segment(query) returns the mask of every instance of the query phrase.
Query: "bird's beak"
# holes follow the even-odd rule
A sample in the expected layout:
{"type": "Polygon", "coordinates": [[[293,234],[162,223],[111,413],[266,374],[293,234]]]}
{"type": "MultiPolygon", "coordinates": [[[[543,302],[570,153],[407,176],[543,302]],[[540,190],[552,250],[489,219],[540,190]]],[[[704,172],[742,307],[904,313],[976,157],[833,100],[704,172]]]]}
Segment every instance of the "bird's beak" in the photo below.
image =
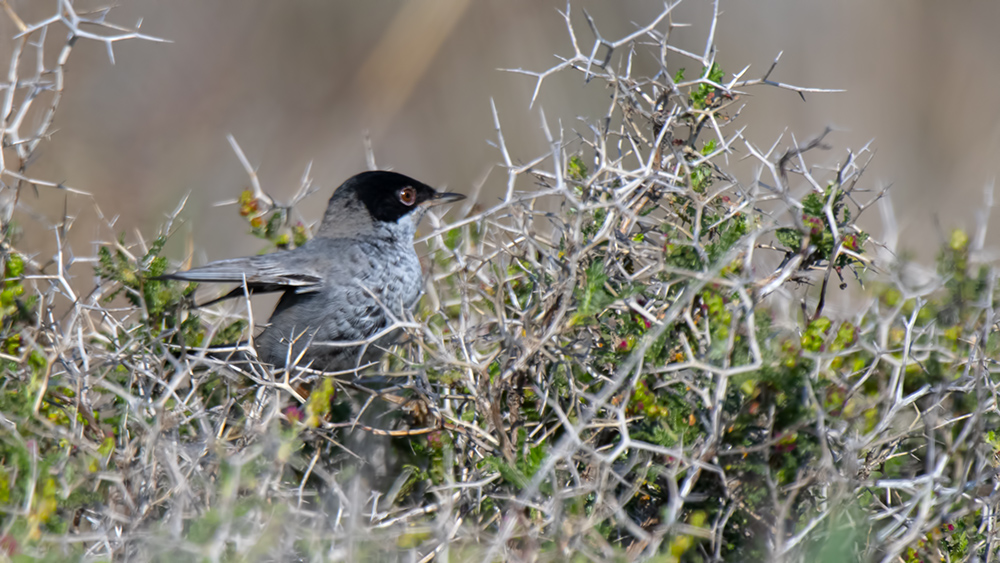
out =
{"type": "Polygon", "coordinates": [[[466,198],[466,196],[460,193],[444,192],[436,192],[433,197],[425,202],[425,206],[430,207],[458,201],[466,198]]]}

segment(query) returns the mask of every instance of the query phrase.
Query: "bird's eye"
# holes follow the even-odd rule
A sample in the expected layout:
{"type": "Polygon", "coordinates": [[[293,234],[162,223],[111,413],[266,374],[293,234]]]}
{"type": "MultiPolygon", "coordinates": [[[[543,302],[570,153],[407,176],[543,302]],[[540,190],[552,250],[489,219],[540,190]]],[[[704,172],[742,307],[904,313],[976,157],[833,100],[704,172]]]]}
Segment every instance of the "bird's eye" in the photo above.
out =
{"type": "Polygon", "coordinates": [[[407,186],[399,190],[397,193],[398,198],[400,202],[407,206],[413,206],[416,202],[417,197],[416,190],[412,187],[407,186]]]}

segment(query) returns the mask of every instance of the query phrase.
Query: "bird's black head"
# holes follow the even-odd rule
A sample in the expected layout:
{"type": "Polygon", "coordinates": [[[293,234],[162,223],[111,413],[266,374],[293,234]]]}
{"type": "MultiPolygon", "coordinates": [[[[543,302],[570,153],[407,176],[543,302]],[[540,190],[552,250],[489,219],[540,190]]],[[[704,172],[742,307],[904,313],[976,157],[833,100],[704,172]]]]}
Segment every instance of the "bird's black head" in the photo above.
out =
{"type": "Polygon", "coordinates": [[[386,171],[368,171],[356,175],[346,181],[337,191],[334,197],[343,197],[342,191],[353,192],[358,200],[362,202],[375,220],[386,222],[396,222],[401,218],[420,208],[430,205],[458,200],[464,197],[460,194],[444,193],[438,192],[429,186],[402,174],[386,171]]]}

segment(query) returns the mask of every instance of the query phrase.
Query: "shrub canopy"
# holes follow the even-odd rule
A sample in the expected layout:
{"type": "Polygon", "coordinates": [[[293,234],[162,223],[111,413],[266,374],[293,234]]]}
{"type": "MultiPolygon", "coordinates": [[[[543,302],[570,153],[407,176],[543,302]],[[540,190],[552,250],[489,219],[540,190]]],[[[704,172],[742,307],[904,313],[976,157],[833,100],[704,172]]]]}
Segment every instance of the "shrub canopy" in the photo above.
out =
{"type": "MultiPolygon", "coordinates": [[[[62,92],[62,73],[76,40],[153,39],[85,14],[22,25],[11,63],[1,134],[7,159],[0,163],[0,194],[4,199],[0,333],[0,553],[3,558],[353,560],[386,559],[746,561],[969,560],[996,552],[996,355],[996,268],[978,259],[983,236],[954,232],[929,283],[916,284],[855,221],[883,197],[861,177],[870,152],[848,152],[831,166],[827,132],[806,143],[784,138],[762,144],[745,136],[739,120],[745,92],[817,92],[759,77],[719,67],[710,32],[703,53],[686,52],[671,43],[671,7],[619,41],[604,40],[588,17],[593,43],[565,17],[574,52],[545,72],[517,71],[537,80],[535,95],[553,73],[577,73],[588,88],[606,87],[608,113],[583,117],[580,130],[561,130],[541,117],[551,151],[527,160],[504,142],[501,117],[494,112],[505,194],[449,222],[435,216],[421,241],[429,283],[419,309],[395,324],[409,335],[378,367],[327,377],[301,366],[278,372],[264,365],[232,366],[205,352],[205,346],[240,342],[252,334],[244,315],[192,307],[193,286],[154,279],[172,268],[163,251],[173,220],[147,243],[122,237],[101,246],[90,262],[63,252],[47,263],[17,245],[13,203],[22,189],[64,187],[31,177],[26,166],[47,135],[62,92]],[[24,64],[28,52],[49,64],[44,33],[55,24],[71,27],[71,37],[52,66],[24,64]],[[827,297],[846,288],[851,312],[831,315],[827,297]],[[78,290],[90,267],[97,276],[95,287],[78,290]],[[33,126],[18,117],[40,110],[33,126]]],[[[232,141],[252,180],[238,203],[252,233],[281,249],[303,244],[310,232],[261,190],[249,161],[232,141]]]]}

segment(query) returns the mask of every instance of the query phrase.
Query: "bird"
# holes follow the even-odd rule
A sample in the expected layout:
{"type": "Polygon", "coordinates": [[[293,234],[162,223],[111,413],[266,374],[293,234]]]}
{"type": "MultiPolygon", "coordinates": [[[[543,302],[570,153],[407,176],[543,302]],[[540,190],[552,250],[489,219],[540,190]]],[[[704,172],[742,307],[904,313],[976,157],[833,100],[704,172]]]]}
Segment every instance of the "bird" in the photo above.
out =
{"type": "Polygon", "coordinates": [[[263,331],[253,340],[258,360],[280,369],[298,365],[325,372],[350,372],[380,360],[386,348],[398,340],[398,331],[389,331],[372,342],[362,343],[388,328],[391,320],[414,308],[423,290],[422,268],[414,246],[417,225],[429,207],[465,199],[460,193],[440,192],[423,183],[396,172],[377,170],[359,173],[344,181],[332,194],[316,234],[300,247],[275,253],[214,261],[202,266],[169,274],[161,278],[190,282],[217,282],[242,284],[220,299],[244,295],[243,283],[251,293],[281,292],[280,298],[263,331]]]}

